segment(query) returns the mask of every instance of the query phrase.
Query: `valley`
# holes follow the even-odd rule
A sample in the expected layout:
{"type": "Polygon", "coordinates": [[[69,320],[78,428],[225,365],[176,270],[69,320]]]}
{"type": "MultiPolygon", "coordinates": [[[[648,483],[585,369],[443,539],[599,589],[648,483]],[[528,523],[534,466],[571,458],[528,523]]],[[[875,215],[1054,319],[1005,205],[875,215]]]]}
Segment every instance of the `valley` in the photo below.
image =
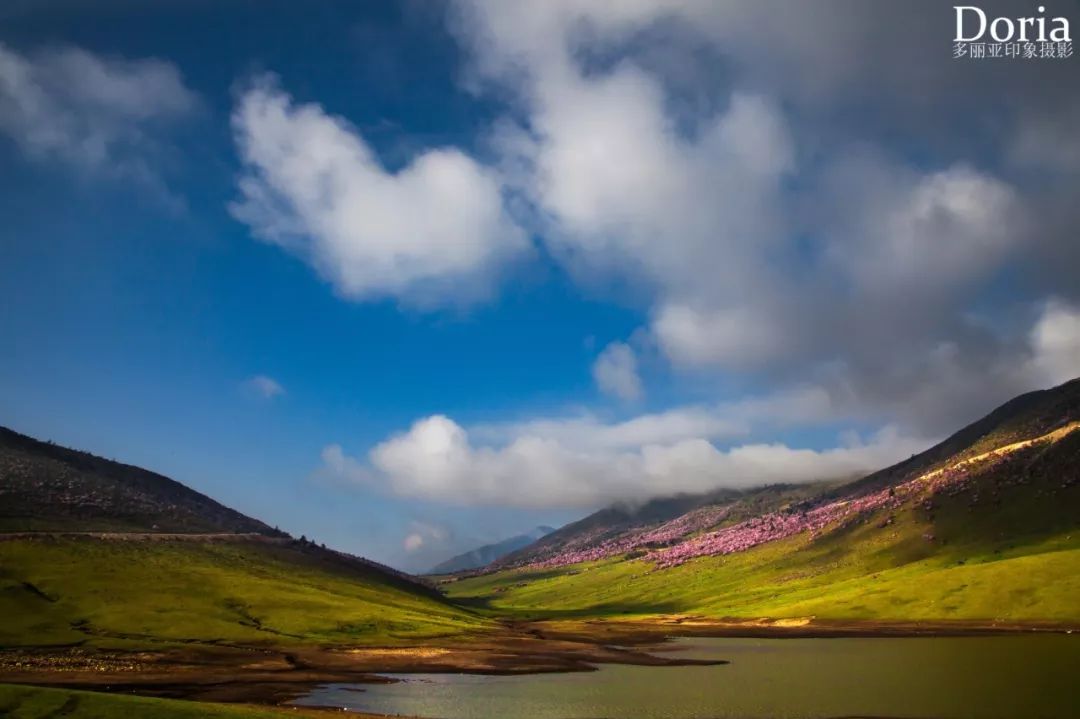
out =
{"type": "Polygon", "coordinates": [[[522,675],[590,671],[609,665],[722,671],[729,656],[671,651],[670,637],[752,637],[806,641],[828,637],[929,637],[1034,634],[1062,636],[1080,626],[1080,380],[1019,398],[919,455],[855,481],[829,481],[657,499],[636,507],[616,505],[551,532],[481,568],[422,579],[279,532],[158,475],[7,432],[0,436],[3,477],[0,492],[0,672],[0,705],[13,717],[45,717],[68,705],[71,717],[119,717],[133,700],[162,717],[187,717],[185,699],[214,703],[204,716],[261,716],[324,685],[370,686],[388,675],[522,675]],[[116,697],[62,693],[75,689],[108,690],[116,697]]]}

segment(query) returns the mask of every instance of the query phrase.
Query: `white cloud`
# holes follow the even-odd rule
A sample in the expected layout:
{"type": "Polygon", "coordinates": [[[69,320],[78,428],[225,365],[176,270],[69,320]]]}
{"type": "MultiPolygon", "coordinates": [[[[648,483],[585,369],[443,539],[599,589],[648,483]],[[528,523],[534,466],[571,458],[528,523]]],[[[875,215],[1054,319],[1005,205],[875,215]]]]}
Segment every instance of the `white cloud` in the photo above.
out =
{"type": "MultiPolygon", "coordinates": [[[[327,463],[327,471],[344,472],[346,477],[369,486],[382,486],[397,495],[461,505],[492,505],[534,508],[593,508],[615,500],[632,500],[682,492],[700,492],[725,487],[747,487],[776,482],[798,482],[848,476],[885,466],[926,447],[926,441],[902,436],[890,428],[875,435],[870,442],[824,450],[796,449],[777,443],[750,443],[723,450],[703,438],[686,438],[664,442],[645,442],[624,448],[563,442],[551,436],[522,433],[503,445],[477,445],[468,431],[446,416],[436,415],[417,421],[408,431],[378,444],[369,454],[370,467],[349,458],[327,463]]],[[[340,447],[329,453],[334,461],[340,458],[340,447]]]]}
{"type": "Polygon", "coordinates": [[[642,383],[638,371],[637,357],[629,345],[619,342],[613,342],[602,351],[593,365],[592,372],[597,385],[602,392],[625,400],[639,400],[643,393],[642,383]]]}
{"type": "Polygon", "coordinates": [[[440,545],[446,542],[449,537],[449,532],[443,527],[436,524],[413,520],[410,524],[410,530],[403,540],[403,547],[407,553],[416,553],[423,549],[428,550],[438,550],[440,545]]]}
{"type": "Polygon", "coordinates": [[[782,178],[791,166],[791,143],[777,109],[765,97],[734,95],[727,110],[713,117],[695,137],[682,136],[664,113],[663,94],[654,79],[629,65],[601,78],[573,77],[551,88],[546,82],[533,119],[536,138],[533,159],[535,171],[527,191],[547,221],[543,229],[549,249],[580,276],[616,274],[629,277],[668,296],[708,297],[719,303],[731,302],[762,276],[766,269],[757,263],[758,253],[776,241],[784,216],[776,210],[782,178]]]}
{"type": "Polygon", "coordinates": [[[842,418],[843,412],[821,388],[803,387],[780,393],[710,406],[685,407],[608,424],[591,415],[477,426],[468,430],[446,416],[436,415],[419,420],[407,431],[389,438],[372,448],[364,462],[351,458],[336,444],[323,451],[323,472],[344,480],[404,496],[462,505],[494,505],[533,508],[588,508],[619,500],[730,487],[748,487],[773,482],[796,482],[845,476],[879,468],[928,446],[927,440],[903,436],[889,427],[865,443],[845,441],[835,448],[822,451],[792,448],[778,443],[745,442],[724,450],[718,441],[746,436],[755,429],[842,418]]]}
{"type": "Polygon", "coordinates": [[[244,381],[243,388],[250,393],[264,399],[269,400],[285,394],[285,389],[278,381],[271,377],[266,375],[256,375],[244,381]]]}
{"type": "Polygon", "coordinates": [[[544,238],[547,249],[586,282],[605,277],[628,278],[650,291],[685,301],[707,296],[715,306],[731,306],[769,272],[759,256],[778,240],[786,216],[777,209],[783,183],[795,166],[794,143],[778,103],[763,93],[733,92],[717,108],[710,108],[687,123],[671,109],[666,77],[654,71],[635,53],[612,53],[616,60],[597,69],[584,61],[591,51],[602,55],[632,40],[653,22],[678,12],[698,13],[690,3],[470,2],[457,4],[464,16],[459,24],[480,76],[502,84],[520,104],[522,123],[503,118],[495,146],[505,153],[506,180],[535,212],[536,232],[544,238]]]}
{"type": "Polygon", "coordinates": [[[470,434],[483,441],[497,444],[511,442],[518,436],[530,436],[552,441],[568,447],[583,448],[623,449],[651,442],[671,442],[693,437],[726,438],[745,436],[749,431],[749,424],[744,420],[718,408],[696,407],[681,407],[662,412],[640,415],[620,422],[606,422],[591,414],[577,416],[533,419],[527,421],[480,425],[471,429],[470,434]]]}
{"type": "MultiPolygon", "coordinates": [[[[1025,361],[1024,329],[972,325],[973,304],[1004,272],[1022,273],[1025,263],[1063,256],[1042,246],[1071,246],[1071,214],[1059,212],[1062,231],[1040,231],[1029,191],[1000,164],[994,172],[973,163],[986,157],[979,147],[1007,144],[992,122],[972,129],[969,106],[996,105],[1002,86],[1033,100],[1020,126],[999,125],[1018,132],[1017,154],[1044,157],[1053,143],[1028,148],[1060,106],[1060,81],[1033,85],[1030,76],[1004,66],[976,82],[958,66],[939,63],[929,49],[906,63],[889,62],[882,48],[898,50],[922,29],[950,22],[949,13],[831,2],[826,11],[779,2],[711,3],[694,0],[638,0],[620,3],[460,0],[456,29],[473,60],[470,89],[512,101],[494,136],[504,178],[547,249],[583,283],[627,289],[648,308],[650,338],[675,368],[778,381],[825,382],[879,418],[897,418],[929,434],[974,416],[1025,383],[998,381],[1025,361]],[[912,103],[912,87],[928,97],[912,103]]],[[[1018,308],[1002,293],[993,298],[1000,317],[1018,308]]],[[[1065,133],[1068,123],[1056,123],[1051,138],[1065,133]]]]}
{"type": "Polygon", "coordinates": [[[927,301],[927,293],[956,295],[1000,266],[1011,250],[1022,241],[1024,221],[1022,204],[1014,189],[996,178],[963,165],[954,165],[940,171],[919,173],[876,155],[861,154],[836,161],[827,179],[831,216],[826,222],[829,258],[863,294],[874,296],[904,294],[919,302],[927,301]]]}
{"type": "Polygon", "coordinates": [[[59,159],[84,169],[112,173],[156,183],[147,155],[158,160],[162,146],[156,135],[163,127],[194,112],[200,101],[186,86],[176,66],[154,58],[133,60],[100,56],[75,47],[52,48],[25,56],[0,43],[0,129],[30,157],[59,159]]]}
{"type": "Polygon", "coordinates": [[[769,360],[788,343],[777,321],[768,316],[763,316],[751,306],[699,310],[682,304],[669,303],[661,306],[652,318],[651,331],[664,352],[674,363],[695,366],[717,365],[726,367],[745,368],[763,360],[769,360]]]}
{"type": "Polygon", "coordinates": [[[1039,318],[1032,330],[1030,340],[1033,355],[1029,367],[1038,382],[1056,385],[1080,376],[1080,307],[1073,306],[1059,300],[1052,300],[1045,305],[1039,318]]]}
{"type": "Polygon", "coordinates": [[[469,302],[485,297],[501,264],[529,250],[525,235],[504,212],[500,184],[494,174],[454,148],[429,149],[396,173],[386,170],[359,132],[343,119],[329,115],[318,104],[298,105],[268,77],[263,77],[241,96],[232,117],[236,141],[245,169],[239,184],[241,199],[230,207],[235,217],[248,224],[257,237],[283,247],[305,259],[343,295],[354,299],[393,298],[414,305],[469,302]]]}
{"type": "MultiPolygon", "coordinates": [[[[979,351],[985,356],[1008,348],[991,346],[978,328],[969,325],[966,309],[972,295],[1020,253],[1030,220],[1016,189],[996,178],[961,164],[923,173],[877,153],[857,152],[840,157],[827,165],[820,183],[814,190],[810,222],[818,236],[813,255],[792,262],[792,274],[746,270],[755,283],[740,299],[700,293],[690,301],[661,296],[651,312],[650,331],[661,351],[674,365],[764,374],[801,372],[804,380],[827,366],[844,368],[860,392],[866,380],[884,386],[889,374],[902,375],[910,365],[923,362],[938,346],[949,345],[965,356],[979,351]]],[[[935,391],[949,391],[944,376],[922,375],[918,382],[937,385],[935,391]]],[[[795,212],[787,205],[777,211],[795,212]]]]}
{"type": "Polygon", "coordinates": [[[660,412],[640,414],[620,421],[606,421],[591,413],[477,425],[470,428],[469,433],[474,440],[491,445],[506,445],[523,436],[535,437],[577,450],[624,450],[651,444],[670,444],[689,439],[729,440],[748,436],[756,426],[783,427],[840,419],[846,416],[844,407],[822,388],[808,385],[736,401],[705,405],[680,406],[660,412]]]}

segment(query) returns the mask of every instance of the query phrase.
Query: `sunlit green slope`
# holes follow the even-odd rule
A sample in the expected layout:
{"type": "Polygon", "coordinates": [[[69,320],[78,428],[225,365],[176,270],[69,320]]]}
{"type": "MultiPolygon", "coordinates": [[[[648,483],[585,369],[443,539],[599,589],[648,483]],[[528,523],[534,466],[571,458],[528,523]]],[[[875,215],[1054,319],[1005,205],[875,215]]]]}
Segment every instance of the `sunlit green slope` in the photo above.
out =
{"type": "Polygon", "coordinates": [[[0,646],[56,645],[86,642],[96,645],[189,641],[237,643],[394,643],[485,628],[485,622],[445,602],[434,593],[426,594],[379,572],[336,560],[332,555],[310,545],[249,541],[207,542],[155,540],[134,541],[82,539],[0,540],[0,646]]]}
{"type": "Polygon", "coordinates": [[[184,641],[258,643],[338,642],[349,643],[395,643],[483,628],[486,623],[434,596],[428,596],[392,582],[378,573],[337,563],[313,548],[255,542],[125,541],[72,539],[64,540],[19,540],[0,543],[0,646],[57,645],[86,641],[98,646],[184,641]]]}
{"type": "Polygon", "coordinates": [[[483,629],[490,623],[450,604],[432,587],[380,565],[290,537],[166,477],[135,467],[43,442],[0,428],[0,647],[87,644],[91,645],[158,646],[170,642],[191,642],[286,645],[304,643],[387,644],[483,629]]]}
{"type": "Polygon", "coordinates": [[[692,558],[678,566],[659,568],[665,547],[608,557],[600,561],[560,566],[527,566],[447,583],[449,595],[486,610],[532,617],[624,617],[661,614],[692,614],[718,618],[803,617],[844,620],[996,620],[1080,623],[1080,429],[1076,421],[1080,384],[1075,381],[1049,393],[1011,405],[1013,411],[993,415],[926,453],[840,490],[826,491],[816,505],[852,501],[896,488],[889,503],[835,522],[818,533],[807,531],[727,554],[692,558]]]}

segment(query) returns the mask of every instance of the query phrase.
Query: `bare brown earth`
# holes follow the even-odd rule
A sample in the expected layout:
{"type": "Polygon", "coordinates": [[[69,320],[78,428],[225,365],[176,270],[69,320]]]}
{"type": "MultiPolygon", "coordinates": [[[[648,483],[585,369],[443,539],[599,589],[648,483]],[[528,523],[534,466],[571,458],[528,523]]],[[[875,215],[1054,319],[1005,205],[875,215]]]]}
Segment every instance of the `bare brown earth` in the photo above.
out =
{"type": "Polygon", "coordinates": [[[689,660],[668,653],[664,641],[673,636],[753,637],[936,636],[1003,633],[1075,631],[1074,627],[1053,624],[872,622],[850,623],[814,620],[716,620],[690,616],[671,616],[648,621],[567,621],[507,622],[504,634],[461,642],[412,647],[374,648],[314,647],[284,650],[257,648],[193,646],[160,651],[129,652],[77,649],[58,651],[13,650],[0,652],[0,682],[44,685],[207,701],[281,704],[303,695],[315,684],[387,682],[379,673],[452,672],[495,674],[589,671],[604,663],[656,666],[726,663],[689,660]]]}
{"type": "MultiPolygon", "coordinates": [[[[281,703],[306,693],[312,685],[324,683],[360,683],[389,681],[375,673],[460,672],[495,674],[590,671],[602,662],[661,666],[686,664],[719,663],[677,659],[595,640],[586,629],[573,636],[546,636],[542,629],[529,626],[510,626],[502,637],[476,639],[463,643],[401,648],[335,648],[313,647],[285,651],[270,649],[194,646],[149,652],[128,652],[69,649],[62,652],[25,650],[0,652],[0,682],[131,692],[146,695],[209,701],[281,703]]],[[[638,645],[662,641],[662,633],[647,635],[625,632],[626,641],[638,645]]]]}

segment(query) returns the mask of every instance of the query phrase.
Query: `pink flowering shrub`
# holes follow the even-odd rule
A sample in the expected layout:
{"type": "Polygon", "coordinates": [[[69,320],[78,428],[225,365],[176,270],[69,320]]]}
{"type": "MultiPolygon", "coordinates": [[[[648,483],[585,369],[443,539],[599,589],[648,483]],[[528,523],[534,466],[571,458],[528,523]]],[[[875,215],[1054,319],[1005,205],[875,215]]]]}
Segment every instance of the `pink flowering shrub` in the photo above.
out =
{"type": "Polygon", "coordinates": [[[654,552],[648,557],[660,568],[675,566],[695,557],[709,555],[722,555],[745,550],[764,543],[806,532],[819,533],[828,526],[886,507],[896,508],[902,500],[886,489],[856,499],[835,501],[808,510],[773,512],[741,522],[735,525],[688,539],[672,547],[654,552]]]}
{"type": "MultiPolygon", "coordinates": [[[[985,459],[960,467],[949,468],[926,479],[915,478],[894,487],[889,487],[854,498],[832,501],[807,510],[768,513],[722,529],[690,538],[669,548],[656,551],[647,556],[660,568],[676,566],[696,557],[710,555],[723,555],[745,550],[764,543],[781,539],[805,532],[817,536],[829,527],[840,528],[861,520],[880,509],[895,510],[917,491],[927,495],[917,506],[928,511],[934,509],[933,497],[940,494],[954,497],[971,491],[973,470],[987,471],[1006,462],[1008,457],[993,455],[985,459]]],[[[972,504],[979,502],[979,493],[971,492],[972,504]]],[[[882,521],[881,527],[892,523],[891,516],[882,521]]]]}
{"type": "Polygon", "coordinates": [[[731,512],[731,505],[726,506],[710,506],[698,508],[665,523],[640,535],[638,545],[650,544],[657,545],[669,544],[677,540],[683,539],[688,535],[713,527],[721,522],[731,512]]]}
{"type": "Polygon", "coordinates": [[[557,553],[543,560],[517,565],[532,569],[549,568],[582,562],[596,561],[637,551],[653,549],[678,542],[690,535],[715,526],[721,522],[730,511],[731,506],[708,506],[692,510],[670,521],[643,528],[636,529],[622,535],[608,539],[600,539],[608,530],[598,529],[576,538],[562,547],[557,553]]]}
{"type": "MultiPolygon", "coordinates": [[[[994,479],[985,490],[993,501],[1004,486],[1025,484],[1029,479],[1024,471],[1004,466],[1017,460],[1007,455],[991,454],[980,460],[911,479],[900,484],[861,495],[765,513],[723,528],[716,529],[731,513],[736,504],[702,506],[671,520],[610,537],[611,528],[600,528],[575,538],[543,560],[518,565],[531,569],[550,568],[626,555],[642,556],[660,569],[677,566],[695,557],[724,555],[746,550],[765,543],[805,533],[813,537],[867,520],[872,513],[887,512],[878,526],[884,527],[893,523],[892,513],[906,503],[929,513],[936,508],[935,497],[969,496],[969,506],[979,504],[981,497],[972,477],[989,473],[994,479]]],[[[1078,481],[1066,479],[1060,486],[1067,489],[1078,481]]],[[[934,534],[925,534],[926,541],[935,542],[934,534]]]]}

